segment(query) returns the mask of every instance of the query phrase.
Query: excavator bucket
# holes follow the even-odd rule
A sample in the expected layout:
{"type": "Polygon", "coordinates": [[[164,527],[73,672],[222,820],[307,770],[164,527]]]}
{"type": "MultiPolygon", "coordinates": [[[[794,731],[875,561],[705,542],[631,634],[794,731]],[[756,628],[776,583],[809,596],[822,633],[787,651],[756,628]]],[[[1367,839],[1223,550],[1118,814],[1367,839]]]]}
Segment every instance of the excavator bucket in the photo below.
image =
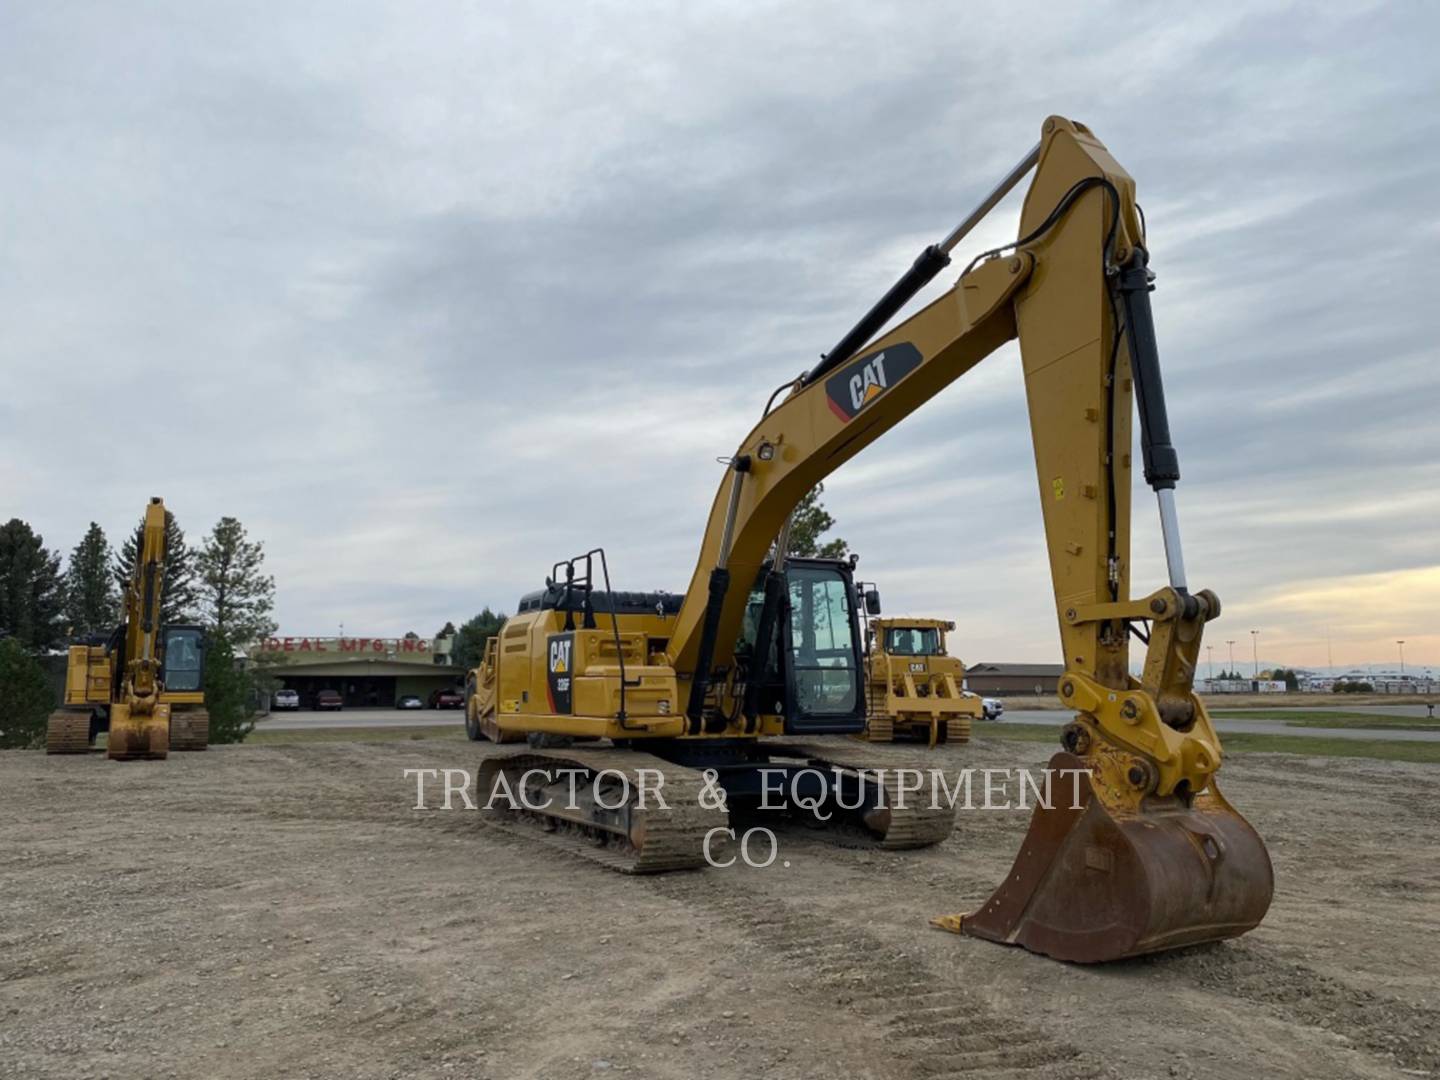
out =
{"type": "Polygon", "coordinates": [[[108,739],[107,756],[113,760],[164,759],[169,755],[170,705],[156,704],[150,713],[140,713],[123,704],[112,705],[108,739]]]}
{"type": "Polygon", "coordinates": [[[1063,751],[1052,758],[1049,766],[1057,782],[1049,807],[1038,806],[1009,875],[978,912],[932,920],[937,927],[1001,943],[1014,944],[1057,959],[1081,963],[1102,962],[1241,935],[1260,923],[1273,894],[1273,871],[1266,848],[1255,831],[1212,785],[1186,805],[1177,797],[1144,799],[1134,811],[1111,809],[1095,791],[1090,773],[1058,772],[1086,768],[1081,758],[1063,751]]]}

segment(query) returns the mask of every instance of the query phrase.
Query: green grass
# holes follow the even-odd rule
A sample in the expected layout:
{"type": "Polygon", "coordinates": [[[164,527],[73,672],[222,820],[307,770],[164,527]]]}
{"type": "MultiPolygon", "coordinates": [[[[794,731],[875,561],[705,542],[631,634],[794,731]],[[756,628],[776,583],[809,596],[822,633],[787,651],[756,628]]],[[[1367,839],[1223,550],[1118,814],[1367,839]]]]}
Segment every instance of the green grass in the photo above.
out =
{"type": "Polygon", "coordinates": [[[1371,740],[1243,733],[1229,733],[1222,736],[1225,752],[1255,751],[1289,753],[1309,756],[1349,757],[1412,762],[1425,764],[1440,763],[1440,742],[1371,740]]]}
{"type": "Polygon", "coordinates": [[[269,745],[342,741],[365,742],[413,741],[438,739],[455,741],[466,739],[463,725],[454,725],[345,728],[316,728],[300,730],[266,730],[262,724],[244,740],[249,745],[269,745]]]}
{"type": "MultiPolygon", "coordinates": [[[[1428,764],[1440,762],[1440,742],[1398,741],[1331,738],[1276,734],[1233,733],[1221,733],[1225,753],[1267,752],[1317,756],[1380,759],[1428,764]]],[[[990,737],[1023,741],[1049,743],[1059,750],[1059,729],[1038,725],[999,725],[975,730],[980,739],[990,737]]]]}
{"type": "Polygon", "coordinates": [[[1440,731],[1440,718],[1433,720],[1424,717],[1371,714],[1360,712],[1326,712],[1322,711],[1217,709],[1211,715],[1221,720],[1226,718],[1283,721],[1287,726],[1347,729],[1387,729],[1429,731],[1440,731]]]}

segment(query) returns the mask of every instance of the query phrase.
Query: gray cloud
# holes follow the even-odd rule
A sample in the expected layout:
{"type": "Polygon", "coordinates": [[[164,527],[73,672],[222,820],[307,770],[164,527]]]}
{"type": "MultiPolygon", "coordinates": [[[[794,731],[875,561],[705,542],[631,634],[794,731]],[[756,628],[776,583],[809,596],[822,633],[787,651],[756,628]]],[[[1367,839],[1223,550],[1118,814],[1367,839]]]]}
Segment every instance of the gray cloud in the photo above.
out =
{"type": "MultiPolygon", "coordinates": [[[[624,585],[683,587],[720,467],[776,383],[811,364],[930,240],[938,238],[1030,144],[1050,111],[1085,120],[1137,178],[1152,237],[1162,349],[1185,476],[1180,498],[1192,576],[1225,596],[1228,620],[1266,627],[1278,661],[1316,662],[1322,621],[1359,653],[1408,634],[1407,657],[1440,662],[1440,638],[1406,612],[1319,612],[1299,602],[1326,583],[1388,573],[1425,591],[1439,562],[1440,385],[1433,334],[1437,80],[1428,50],[1439,21],[1427,6],[1211,5],[1179,15],[1127,5],[993,5],[987,10],[940,5],[686,5],[682,12],[621,5],[310,5],[288,9],[154,4],[140,11],[34,4],[12,7],[0,49],[0,197],[11,212],[1,256],[0,497],[67,550],[94,517],[115,535],[161,492],[194,537],[229,512],[266,540],[287,631],[425,632],[489,604],[508,607],[562,554],[603,542],[624,585]]],[[[894,610],[957,616],[967,658],[1049,659],[1054,621],[1014,347],[1003,350],[832,479],[826,500],[894,610]]],[[[1136,491],[1136,584],[1162,579],[1148,493],[1136,491]]],[[[1014,198],[975,237],[973,251],[1014,235],[1014,198]]]]}

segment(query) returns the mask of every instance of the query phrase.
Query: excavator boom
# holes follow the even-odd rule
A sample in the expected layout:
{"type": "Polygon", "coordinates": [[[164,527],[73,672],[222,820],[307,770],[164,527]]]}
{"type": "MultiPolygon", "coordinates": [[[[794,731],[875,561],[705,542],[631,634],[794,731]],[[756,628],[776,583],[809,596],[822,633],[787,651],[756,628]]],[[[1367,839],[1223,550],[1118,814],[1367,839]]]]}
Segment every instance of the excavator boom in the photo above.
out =
{"type": "Polygon", "coordinates": [[[1241,933],[1261,921],[1273,892],[1273,873],[1262,841],[1219,792],[1220,741],[1192,685],[1205,622],[1221,613],[1214,593],[1188,591],[1174,497],[1180,464],[1171,439],[1149,296],[1154,282],[1133,180],[1085,125],[1051,116],[1037,145],[945,240],[926,249],[890,291],[738,446],[728,481],[716,495],[699,560],[667,650],[682,680],[691,671],[703,691],[711,668],[727,664],[745,604],[745,589],[716,588],[720,571],[749,584],[794,505],[816,484],[1010,339],[1018,337],[1066,673],[1060,683],[1061,699],[1078,713],[1051,768],[1084,767],[1083,812],[1038,809],[1014,874],[974,916],[941,918],[936,924],[1074,960],[1103,960],[1241,933]],[[948,263],[950,249],[1033,167],[1017,242],[975,259],[950,290],[878,338],[869,338],[948,263]],[[1132,397],[1138,405],[1144,477],[1157,495],[1170,584],[1136,601],[1130,590],[1132,397]],[[1131,634],[1149,642],[1141,679],[1128,673],[1131,634]]]}
{"type": "Polygon", "coordinates": [[[162,499],[154,498],[147,504],[137,547],[134,572],[125,590],[125,663],[119,700],[111,707],[108,755],[111,759],[164,758],[169,750],[170,704],[160,701],[160,643],[165,551],[165,508],[162,499]]]}

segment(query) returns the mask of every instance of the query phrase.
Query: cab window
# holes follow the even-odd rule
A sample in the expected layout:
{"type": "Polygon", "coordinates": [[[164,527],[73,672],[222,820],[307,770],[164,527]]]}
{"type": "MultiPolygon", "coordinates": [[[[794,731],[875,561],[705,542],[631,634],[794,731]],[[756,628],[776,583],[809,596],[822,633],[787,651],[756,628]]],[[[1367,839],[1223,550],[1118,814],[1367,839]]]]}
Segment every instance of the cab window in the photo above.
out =
{"type": "Polygon", "coordinates": [[[167,691],[175,692],[196,691],[201,690],[202,676],[202,631],[197,628],[174,628],[165,630],[164,641],[164,686],[167,691]]]}
{"type": "Polygon", "coordinates": [[[915,628],[891,628],[887,630],[886,641],[886,651],[893,655],[927,656],[940,655],[939,631],[934,628],[915,628]]]}
{"type": "Polygon", "coordinates": [[[790,620],[790,661],[797,707],[805,714],[851,714],[857,707],[858,685],[849,590],[840,575],[831,571],[796,566],[788,572],[790,620]]]}

